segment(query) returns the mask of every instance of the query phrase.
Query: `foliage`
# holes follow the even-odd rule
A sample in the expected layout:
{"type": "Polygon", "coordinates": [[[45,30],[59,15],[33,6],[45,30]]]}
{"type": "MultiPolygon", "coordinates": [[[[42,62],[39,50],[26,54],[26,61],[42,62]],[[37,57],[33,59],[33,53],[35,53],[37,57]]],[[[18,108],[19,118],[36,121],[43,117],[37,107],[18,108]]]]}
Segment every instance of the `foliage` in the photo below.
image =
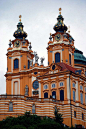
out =
{"type": "Polygon", "coordinates": [[[55,112],[54,110],[55,117],[55,121],[59,123],[60,124],[62,124],[63,121],[62,114],[59,113],[59,108],[58,110],[56,106],[55,108],[55,112]]]}
{"type": "Polygon", "coordinates": [[[25,115],[21,116],[16,117],[18,118],[13,117],[9,118],[8,116],[5,120],[1,121],[0,122],[0,129],[49,129],[47,128],[52,129],[58,129],[56,128],[61,129],[65,129],[62,125],[56,122],[57,121],[47,117],[45,117],[43,119],[39,116],[35,115],[31,115],[30,112],[26,112],[25,115]]]}

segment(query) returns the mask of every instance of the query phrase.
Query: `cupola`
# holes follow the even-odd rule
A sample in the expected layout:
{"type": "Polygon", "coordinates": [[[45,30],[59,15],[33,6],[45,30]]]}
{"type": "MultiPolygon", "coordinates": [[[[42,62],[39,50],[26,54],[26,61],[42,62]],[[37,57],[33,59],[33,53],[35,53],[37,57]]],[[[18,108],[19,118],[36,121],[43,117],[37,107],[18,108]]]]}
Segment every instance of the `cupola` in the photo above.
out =
{"type": "Polygon", "coordinates": [[[24,33],[23,27],[24,27],[21,21],[21,16],[20,14],[19,19],[20,17],[19,22],[17,26],[17,29],[14,33],[13,35],[15,38],[22,39],[27,37],[27,33],[25,31],[24,33]]]}
{"type": "Polygon", "coordinates": [[[63,32],[63,33],[67,31],[67,27],[63,22],[64,19],[62,15],[61,14],[61,8],[59,8],[59,15],[57,19],[57,22],[53,28],[56,32],[63,32]]]}

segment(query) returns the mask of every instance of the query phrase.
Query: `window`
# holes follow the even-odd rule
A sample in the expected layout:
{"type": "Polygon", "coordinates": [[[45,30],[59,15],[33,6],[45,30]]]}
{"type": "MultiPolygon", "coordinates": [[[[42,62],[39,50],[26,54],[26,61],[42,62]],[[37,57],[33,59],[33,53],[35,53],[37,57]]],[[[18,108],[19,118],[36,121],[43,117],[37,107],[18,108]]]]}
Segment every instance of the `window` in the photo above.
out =
{"type": "Polygon", "coordinates": [[[53,65],[52,68],[53,71],[55,69],[55,65],[53,65]]]}
{"type": "Polygon", "coordinates": [[[86,91],[86,86],[85,88],[85,93],[86,91]]]}
{"type": "Polygon", "coordinates": [[[46,91],[44,94],[44,98],[48,98],[48,93],[46,91]]]}
{"type": "Polygon", "coordinates": [[[74,116],[76,119],[76,111],[74,111],[74,116]]]}
{"type": "Polygon", "coordinates": [[[30,67],[30,61],[28,59],[28,70],[30,67]]]}
{"type": "Polygon", "coordinates": [[[85,77],[86,75],[86,70],[85,72],[85,77]]]}
{"type": "Polygon", "coordinates": [[[80,99],[82,105],[83,103],[83,95],[84,94],[80,93],[80,99]]]}
{"type": "Polygon", "coordinates": [[[37,80],[33,82],[33,87],[35,90],[39,88],[39,84],[37,80]]]}
{"type": "Polygon", "coordinates": [[[54,90],[52,93],[52,98],[55,99],[56,99],[56,92],[54,90]]]}
{"type": "Polygon", "coordinates": [[[46,85],[44,85],[44,89],[47,89],[49,87],[46,85]]]}
{"type": "Polygon", "coordinates": [[[32,107],[32,113],[35,113],[35,104],[33,104],[32,107]]]}
{"type": "Polygon", "coordinates": [[[82,120],[84,120],[84,114],[82,112],[82,120]]]}
{"type": "Polygon", "coordinates": [[[69,63],[71,66],[71,54],[69,54],[69,63]]]}
{"type": "Polygon", "coordinates": [[[61,62],[60,61],[60,53],[56,53],[55,56],[55,63],[61,62]]]}
{"type": "Polygon", "coordinates": [[[52,88],[55,88],[55,83],[53,83],[52,86],[52,88]]]}
{"type": "Polygon", "coordinates": [[[63,101],[64,99],[64,90],[60,90],[60,100],[63,101]]]}
{"type": "Polygon", "coordinates": [[[63,82],[60,82],[60,86],[63,86],[63,82]]]}
{"type": "Polygon", "coordinates": [[[80,90],[83,90],[83,88],[81,84],[80,86],[80,90]]]}
{"type": "Polygon", "coordinates": [[[73,101],[75,101],[75,91],[73,91],[73,101]]]}
{"type": "Polygon", "coordinates": [[[86,93],[85,95],[85,105],[86,103],[86,93]]]}
{"type": "Polygon", "coordinates": [[[14,82],[14,93],[15,95],[20,94],[18,92],[19,88],[18,87],[18,82],[14,82]]]}
{"type": "Polygon", "coordinates": [[[19,67],[19,61],[20,60],[16,59],[14,61],[14,69],[20,68],[19,67]]]}
{"type": "Polygon", "coordinates": [[[75,83],[73,83],[73,87],[75,88],[75,83]]]}
{"type": "Polygon", "coordinates": [[[11,101],[9,104],[9,111],[13,111],[13,105],[11,101]]]}

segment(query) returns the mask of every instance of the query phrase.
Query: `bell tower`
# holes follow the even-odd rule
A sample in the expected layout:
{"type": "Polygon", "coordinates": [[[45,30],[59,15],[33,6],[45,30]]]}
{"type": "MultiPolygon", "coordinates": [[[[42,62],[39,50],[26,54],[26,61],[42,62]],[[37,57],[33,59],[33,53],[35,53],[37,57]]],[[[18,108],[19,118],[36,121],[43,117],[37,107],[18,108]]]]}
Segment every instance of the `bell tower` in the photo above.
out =
{"type": "MultiPolygon", "coordinates": [[[[19,17],[19,22],[17,26],[17,30],[15,31],[13,35],[15,38],[15,39],[11,41],[10,39],[9,44],[9,48],[7,50],[7,71],[5,75],[6,79],[6,92],[7,94],[16,95],[24,95],[25,93],[25,88],[26,86],[28,90],[29,88],[29,84],[28,86],[29,80],[26,73],[28,72],[26,71],[29,71],[30,66],[30,62],[33,58],[34,57],[33,52],[31,49],[32,47],[30,42],[26,39],[27,35],[27,34],[23,29],[24,26],[23,25],[21,21],[21,14],[19,17]]],[[[28,92],[27,94],[29,94],[29,89],[28,92]]]]}
{"type": "Polygon", "coordinates": [[[50,39],[49,37],[50,41],[48,43],[48,48],[47,46],[48,54],[48,64],[50,65],[52,63],[61,63],[61,62],[65,63],[74,67],[74,51],[75,49],[74,44],[74,40],[71,35],[70,36],[70,31],[68,31],[69,33],[67,33],[68,28],[64,23],[64,21],[63,23],[64,19],[62,15],[61,14],[61,8],[59,8],[59,15],[57,19],[57,23],[55,24],[53,28],[55,31],[55,33],[54,34],[50,34],[50,39]]]}

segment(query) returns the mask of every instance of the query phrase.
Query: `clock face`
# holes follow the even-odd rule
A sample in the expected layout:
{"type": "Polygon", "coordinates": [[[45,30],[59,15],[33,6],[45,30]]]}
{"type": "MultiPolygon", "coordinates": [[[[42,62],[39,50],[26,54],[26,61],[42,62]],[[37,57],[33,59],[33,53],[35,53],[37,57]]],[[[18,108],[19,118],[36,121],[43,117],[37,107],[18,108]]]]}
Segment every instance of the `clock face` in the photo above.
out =
{"type": "Polygon", "coordinates": [[[58,33],[55,37],[55,40],[58,41],[61,39],[61,35],[59,34],[58,33]]]}
{"type": "Polygon", "coordinates": [[[19,47],[20,45],[20,41],[17,40],[14,44],[15,47],[19,47]]]}

